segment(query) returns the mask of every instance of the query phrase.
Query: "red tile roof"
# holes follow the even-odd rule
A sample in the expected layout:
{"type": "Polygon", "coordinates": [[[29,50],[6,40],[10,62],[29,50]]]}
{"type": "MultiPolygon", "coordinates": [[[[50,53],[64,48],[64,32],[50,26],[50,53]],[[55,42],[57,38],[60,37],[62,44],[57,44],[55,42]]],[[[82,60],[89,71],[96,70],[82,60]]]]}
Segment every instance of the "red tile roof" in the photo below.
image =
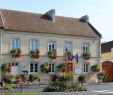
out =
{"type": "Polygon", "coordinates": [[[0,10],[1,12],[2,20],[1,19],[0,17],[0,26],[2,26],[7,30],[18,31],[22,32],[23,31],[28,32],[45,33],[55,34],[62,35],[68,35],[77,36],[94,37],[99,37],[102,35],[89,23],[81,22],[79,18],[73,18],[67,17],[55,16],[55,22],[45,19],[41,18],[43,14],[33,13],[27,12],[23,12],[11,10],[6,10],[2,9],[0,10]],[[4,26],[2,25],[2,21],[3,21],[4,22],[4,26]]]}

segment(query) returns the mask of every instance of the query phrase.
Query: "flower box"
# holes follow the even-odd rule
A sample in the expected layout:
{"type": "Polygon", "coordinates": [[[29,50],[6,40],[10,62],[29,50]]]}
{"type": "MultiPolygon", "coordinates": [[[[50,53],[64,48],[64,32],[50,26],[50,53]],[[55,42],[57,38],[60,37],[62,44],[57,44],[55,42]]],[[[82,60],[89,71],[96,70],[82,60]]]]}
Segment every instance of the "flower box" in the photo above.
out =
{"type": "Polygon", "coordinates": [[[30,53],[30,57],[33,58],[37,58],[37,60],[40,56],[40,54],[39,56],[40,52],[37,48],[36,50],[31,50],[30,53]]]}
{"type": "Polygon", "coordinates": [[[83,54],[82,55],[85,60],[86,60],[90,59],[90,53],[88,52],[83,52],[83,54]]]}
{"type": "Polygon", "coordinates": [[[48,57],[51,59],[56,59],[57,58],[57,54],[56,50],[52,50],[48,51],[48,57]]]}
{"type": "Polygon", "coordinates": [[[12,49],[10,52],[11,57],[15,58],[19,58],[21,55],[21,49],[19,48],[15,48],[17,49],[12,49]]]}

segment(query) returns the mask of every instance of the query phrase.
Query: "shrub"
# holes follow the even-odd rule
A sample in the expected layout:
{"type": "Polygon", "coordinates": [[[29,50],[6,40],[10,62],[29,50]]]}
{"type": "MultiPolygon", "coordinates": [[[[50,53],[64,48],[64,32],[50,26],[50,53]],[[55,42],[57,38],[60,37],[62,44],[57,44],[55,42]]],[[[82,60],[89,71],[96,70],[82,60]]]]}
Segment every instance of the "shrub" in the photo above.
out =
{"type": "Polygon", "coordinates": [[[25,82],[27,81],[27,75],[23,74],[20,76],[22,77],[22,81],[25,82]]]}
{"type": "Polygon", "coordinates": [[[67,86],[66,91],[78,91],[79,89],[79,84],[76,82],[71,81],[69,82],[68,82],[66,86],[67,86]]]}
{"type": "Polygon", "coordinates": [[[98,64],[94,64],[96,65],[91,66],[91,70],[94,72],[99,71],[99,67],[98,64]]]}
{"type": "Polygon", "coordinates": [[[49,71],[49,64],[47,63],[45,63],[40,66],[41,72],[48,73],[49,71]]]}
{"type": "Polygon", "coordinates": [[[4,78],[3,79],[5,83],[10,84],[11,84],[13,79],[13,75],[9,74],[6,74],[4,78]]]}
{"type": "Polygon", "coordinates": [[[29,81],[32,82],[38,79],[39,79],[37,74],[30,74],[29,77],[29,81]]]}
{"type": "Polygon", "coordinates": [[[103,81],[105,78],[105,73],[103,72],[101,72],[97,74],[98,79],[103,81]]]}
{"type": "Polygon", "coordinates": [[[57,69],[58,71],[63,72],[65,71],[65,64],[63,63],[59,65],[58,64],[57,69]]]}
{"type": "Polygon", "coordinates": [[[51,75],[50,80],[54,82],[54,80],[55,82],[58,77],[57,75],[51,75]]]}
{"type": "Polygon", "coordinates": [[[9,68],[9,64],[7,63],[3,64],[2,63],[1,69],[3,72],[7,72],[9,68]]]}
{"type": "Polygon", "coordinates": [[[83,86],[83,84],[85,81],[85,76],[84,75],[80,75],[78,78],[78,80],[83,86]]]}
{"type": "Polygon", "coordinates": [[[68,82],[69,81],[73,80],[73,72],[71,71],[67,73],[65,73],[65,78],[68,82]]]}
{"type": "Polygon", "coordinates": [[[43,91],[46,92],[52,92],[65,91],[66,87],[66,83],[63,81],[55,80],[57,81],[52,82],[51,81],[47,87],[45,87],[43,91]]]}

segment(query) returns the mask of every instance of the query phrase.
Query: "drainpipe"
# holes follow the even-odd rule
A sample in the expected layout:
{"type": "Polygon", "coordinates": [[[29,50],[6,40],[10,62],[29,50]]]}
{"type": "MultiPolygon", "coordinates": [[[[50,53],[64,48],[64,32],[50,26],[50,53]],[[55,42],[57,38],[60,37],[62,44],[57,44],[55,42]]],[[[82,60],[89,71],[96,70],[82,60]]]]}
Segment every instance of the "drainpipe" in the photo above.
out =
{"type": "MultiPolygon", "coordinates": [[[[0,30],[0,67],[1,69],[2,60],[2,30],[0,30]]],[[[0,71],[0,81],[1,79],[1,70],[0,71]]]]}

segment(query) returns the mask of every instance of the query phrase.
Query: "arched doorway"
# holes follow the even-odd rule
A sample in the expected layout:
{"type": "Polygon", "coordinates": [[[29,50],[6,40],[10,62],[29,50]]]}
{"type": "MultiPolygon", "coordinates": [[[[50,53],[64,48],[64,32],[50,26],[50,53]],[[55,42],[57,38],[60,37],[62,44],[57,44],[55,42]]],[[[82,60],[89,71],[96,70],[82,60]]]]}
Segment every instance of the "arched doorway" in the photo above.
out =
{"type": "Polygon", "coordinates": [[[106,73],[105,82],[113,82],[113,62],[108,61],[104,61],[102,64],[102,71],[106,73]]]}

